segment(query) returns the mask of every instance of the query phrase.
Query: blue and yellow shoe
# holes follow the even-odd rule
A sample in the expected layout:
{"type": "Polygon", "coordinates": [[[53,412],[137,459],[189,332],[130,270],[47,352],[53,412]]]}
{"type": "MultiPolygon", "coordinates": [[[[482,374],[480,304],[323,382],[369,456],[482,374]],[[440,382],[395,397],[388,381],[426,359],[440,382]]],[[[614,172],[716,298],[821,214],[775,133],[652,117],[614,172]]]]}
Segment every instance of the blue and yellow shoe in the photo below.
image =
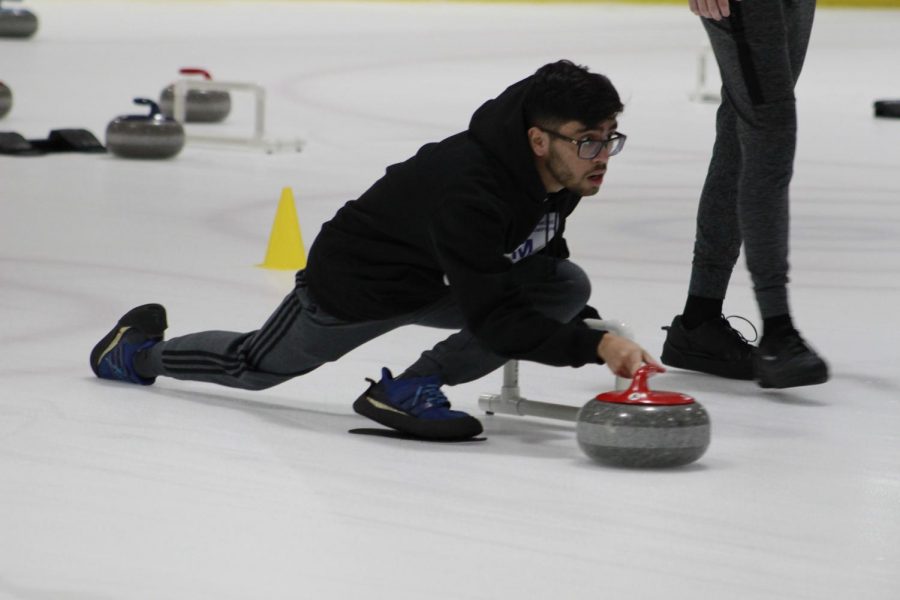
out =
{"type": "Polygon", "coordinates": [[[134,358],[136,353],[150,347],[163,340],[163,336],[167,325],[165,308],[158,304],[147,304],[135,308],[126,313],[115,326],[93,349],[90,356],[90,365],[96,376],[100,378],[122,381],[144,385],[152,385],[156,379],[139,376],[134,367],[134,358]]]}
{"type": "Polygon", "coordinates": [[[438,376],[394,379],[389,369],[383,367],[381,380],[377,383],[369,378],[370,386],[353,404],[354,412],[400,432],[424,439],[439,440],[461,440],[476,436],[483,431],[481,423],[467,413],[450,409],[450,403],[439,387],[443,384],[438,376]]]}

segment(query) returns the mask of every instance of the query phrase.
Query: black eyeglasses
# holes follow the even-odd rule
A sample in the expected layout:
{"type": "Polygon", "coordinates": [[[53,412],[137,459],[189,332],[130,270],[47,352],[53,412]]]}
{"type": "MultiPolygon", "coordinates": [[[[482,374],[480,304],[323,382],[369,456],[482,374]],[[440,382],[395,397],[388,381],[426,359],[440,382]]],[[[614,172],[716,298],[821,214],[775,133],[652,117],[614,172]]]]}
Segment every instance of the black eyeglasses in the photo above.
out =
{"type": "Polygon", "coordinates": [[[591,160],[598,156],[605,148],[609,147],[609,156],[616,155],[623,149],[627,136],[618,132],[611,134],[607,139],[603,140],[584,139],[578,140],[561,134],[557,132],[540,128],[544,132],[559,139],[573,143],[577,146],[577,154],[580,159],[591,160]]]}

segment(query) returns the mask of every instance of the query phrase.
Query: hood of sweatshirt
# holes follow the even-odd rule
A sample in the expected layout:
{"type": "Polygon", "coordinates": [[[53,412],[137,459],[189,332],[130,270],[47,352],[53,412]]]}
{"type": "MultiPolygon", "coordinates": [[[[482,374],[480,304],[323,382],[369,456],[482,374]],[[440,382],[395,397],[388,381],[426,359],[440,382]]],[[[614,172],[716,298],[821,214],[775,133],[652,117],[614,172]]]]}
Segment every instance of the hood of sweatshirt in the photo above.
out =
{"type": "Polygon", "coordinates": [[[484,148],[491,157],[500,163],[509,176],[529,199],[540,202],[548,196],[535,165],[534,155],[528,142],[526,122],[523,107],[525,96],[534,78],[529,77],[512,85],[494,99],[489,100],[476,110],[471,119],[468,130],[471,138],[484,148]]]}

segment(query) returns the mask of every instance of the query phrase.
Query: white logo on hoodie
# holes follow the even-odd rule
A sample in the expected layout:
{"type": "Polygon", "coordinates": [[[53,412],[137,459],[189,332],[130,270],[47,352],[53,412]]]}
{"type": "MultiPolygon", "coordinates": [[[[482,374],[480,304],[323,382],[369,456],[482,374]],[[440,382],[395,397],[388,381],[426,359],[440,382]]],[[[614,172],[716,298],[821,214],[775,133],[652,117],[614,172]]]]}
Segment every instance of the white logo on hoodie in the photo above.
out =
{"type": "Polygon", "coordinates": [[[544,248],[555,236],[557,232],[559,221],[559,215],[556,211],[544,215],[537,224],[533,232],[512,252],[505,255],[511,262],[516,263],[523,259],[528,257],[544,248]]]}

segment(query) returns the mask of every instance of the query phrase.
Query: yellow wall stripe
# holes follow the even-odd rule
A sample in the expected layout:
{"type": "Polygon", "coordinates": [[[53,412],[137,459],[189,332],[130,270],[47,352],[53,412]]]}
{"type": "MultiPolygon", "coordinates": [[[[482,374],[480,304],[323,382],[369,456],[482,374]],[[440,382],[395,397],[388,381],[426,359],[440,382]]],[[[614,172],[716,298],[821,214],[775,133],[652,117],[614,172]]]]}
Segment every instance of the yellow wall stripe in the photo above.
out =
{"type": "MultiPolygon", "coordinates": [[[[687,7],[688,0],[344,0],[348,2],[397,3],[450,3],[491,4],[607,4],[682,5],[687,7]]],[[[900,0],[817,0],[817,5],[821,7],[856,8],[900,8],[900,0]]],[[[238,3],[258,1],[293,2],[319,2],[323,0],[163,0],[168,2],[195,3],[224,3],[233,2],[238,3]]],[[[129,1],[148,2],[151,0],[131,0],[129,1]]]]}
{"type": "MultiPolygon", "coordinates": [[[[439,0],[444,2],[469,3],[511,3],[534,4],[598,4],[602,3],[611,4],[665,4],[674,5],[678,4],[687,6],[689,0],[439,0]]],[[[817,6],[824,7],[859,8],[900,8],[900,0],[817,0],[817,6]]],[[[413,2],[432,2],[436,0],[399,0],[413,2]]]]}

